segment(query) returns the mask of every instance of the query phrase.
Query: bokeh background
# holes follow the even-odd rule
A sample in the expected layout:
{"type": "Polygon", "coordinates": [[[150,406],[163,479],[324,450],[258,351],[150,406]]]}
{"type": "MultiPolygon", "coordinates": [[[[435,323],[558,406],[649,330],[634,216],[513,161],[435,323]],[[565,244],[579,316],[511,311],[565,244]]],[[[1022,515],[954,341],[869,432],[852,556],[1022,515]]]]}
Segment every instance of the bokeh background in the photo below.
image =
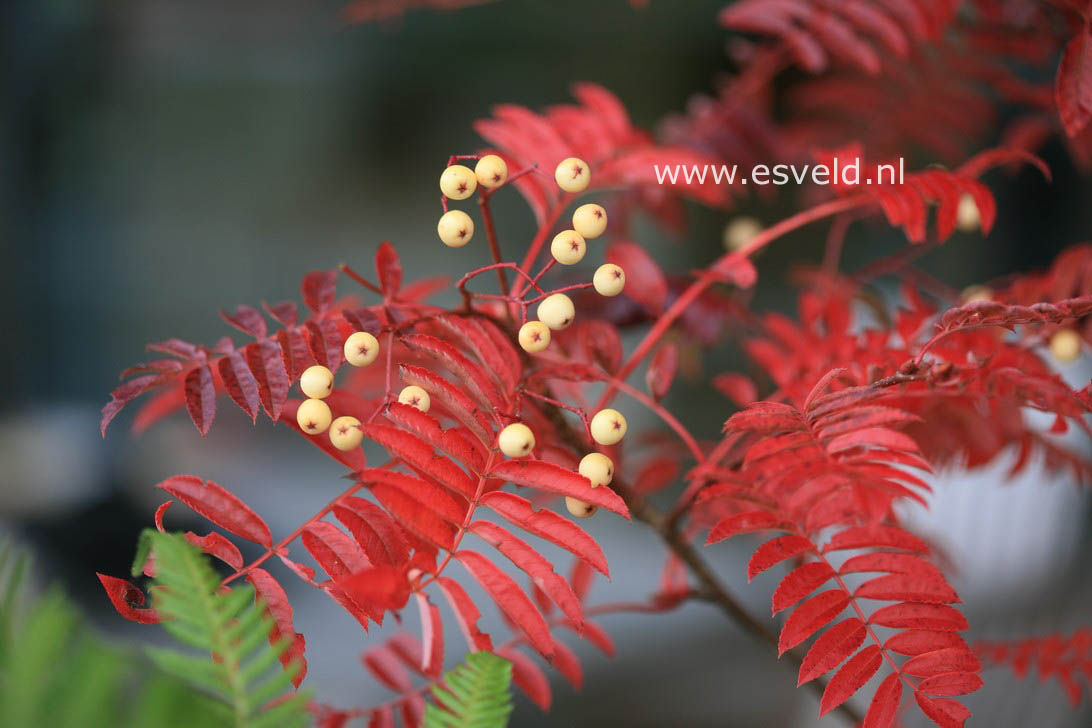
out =
{"type": "MultiPolygon", "coordinates": [[[[210,343],[225,332],[217,309],[295,296],[302,272],[348,262],[366,269],[380,240],[395,241],[411,275],[460,274],[487,255],[482,245],[451,251],[435,241],[439,173],[447,156],[480,147],[470,125],[500,101],[537,107],[567,101],[572,81],[598,81],[622,97],[637,124],[651,129],[729,69],[715,15],[724,0],[655,1],[641,10],[622,0],[506,0],[450,13],[421,11],[380,25],[345,26],[338,2],[291,0],[14,0],[0,7],[0,188],[3,252],[0,280],[4,356],[0,360],[0,528],[36,552],[38,584],[61,582],[102,630],[132,645],[157,638],[154,629],[133,629],[112,613],[93,572],[127,572],[137,534],[162,498],[151,486],[173,473],[193,473],[224,483],[260,509],[276,533],[285,533],[339,490],[338,471],[290,434],[224,406],[211,434],[203,441],[182,413],[134,440],[125,415],[102,440],[97,415],[121,368],[141,359],[145,343],[174,336],[210,343]]],[[[520,698],[513,726],[815,726],[816,700],[772,654],[706,606],[696,605],[665,616],[616,616],[605,623],[620,648],[613,661],[577,644],[588,676],[582,695],[554,678],[555,708],[546,717],[520,698]]],[[[978,637],[1072,629],[1092,614],[1092,509],[1086,492],[1031,469],[1015,483],[1003,484],[1004,464],[983,473],[943,475],[937,486],[940,514],[913,514],[924,533],[939,534],[961,568],[955,577],[978,637]]],[[[962,234],[925,259],[925,267],[955,287],[1046,264],[1064,246],[1090,238],[1092,187],[1055,143],[1044,152],[1056,175],[1052,185],[1029,173],[991,175],[1001,212],[990,237],[962,234]]],[[[308,636],[311,684],[320,698],[345,706],[377,703],[387,696],[360,668],[359,653],[384,633],[365,634],[334,603],[285,579],[297,606],[297,627],[308,636]]],[[[1068,709],[1057,685],[1018,684],[996,671],[987,688],[969,700],[979,726],[1076,726],[1092,724],[1092,711],[1068,709]]],[[[638,599],[654,590],[662,556],[655,539],[638,527],[601,517],[591,525],[611,561],[615,580],[595,586],[591,601],[638,599]]],[[[683,272],[719,254],[726,213],[695,209],[688,234],[678,239],[643,224],[638,234],[668,270],[683,272]]],[[[794,299],[786,277],[790,262],[821,257],[823,228],[795,234],[760,257],[761,307],[789,309],[794,299]]],[[[698,384],[681,382],[667,401],[711,438],[731,409],[698,384]]],[[[743,565],[753,544],[740,543],[709,554],[737,595],[762,615],[771,583],[746,586],[743,565]]],[[[530,213],[513,192],[495,206],[505,251],[520,252],[533,231],[530,213]]],[[[846,262],[853,267],[903,245],[898,232],[856,225],[847,245],[846,262]]],[[[743,203],[745,212],[771,222],[794,208],[790,195],[783,201],[743,203]]],[[[1089,380],[1088,360],[1064,371],[1075,383],[1089,380]]],[[[460,637],[450,628],[452,651],[461,649],[460,637]]],[[[485,604],[490,625],[500,622],[485,604]]]]}

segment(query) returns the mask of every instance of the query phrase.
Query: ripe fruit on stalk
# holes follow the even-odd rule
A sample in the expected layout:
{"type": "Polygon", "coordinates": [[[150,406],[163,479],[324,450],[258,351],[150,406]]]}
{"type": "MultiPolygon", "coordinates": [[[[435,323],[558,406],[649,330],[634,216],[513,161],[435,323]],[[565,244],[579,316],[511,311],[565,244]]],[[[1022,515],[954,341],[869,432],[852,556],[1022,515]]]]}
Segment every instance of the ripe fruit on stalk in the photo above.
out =
{"type": "Polygon", "coordinates": [[[503,454],[512,458],[522,457],[531,453],[535,446],[535,438],[531,429],[523,423],[514,423],[505,427],[498,436],[498,444],[503,454]]]}
{"type": "Polygon", "coordinates": [[[570,157],[560,162],[555,170],[555,180],[559,187],[566,192],[577,193],[586,189],[590,182],[590,171],[586,162],[576,157],[570,157]]]}
{"type": "Polygon", "coordinates": [[[438,236],[444,244],[450,247],[461,247],[470,241],[474,232],[474,223],[468,214],[460,210],[450,210],[441,216],[437,225],[438,236]]]}
{"type": "Polygon", "coordinates": [[[572,220],[574,230],[587,239],[597,238],[605,232],[608,222],[606,211],[602,206],[592,203],[582,205],[575,210],[572,220]]]}
{"type": "Polygon", "coordinates": [[[573,302],[566,294],[556,293],[545,298],[538,306],[537,313],[539,320],[547,325],[550,329],[557,330],[565,329],[573,322],[575,315],[575,310],[573,302]]]}
{"type": "Polygon", "coordinates": [[[475,166],[474,171],[478,183],[484,188],[491,189],[500,186],[506,181],[508,173],[507,163],[499,156],[490,154],[482,157],[475,166]]]}
{"type": "Polygon", "coordinates": [[[518,340],[521,348],[530,353],[535,353],[543,351],[549,346],[551,339],[551,334],[550,329],[546,324],[541,321],[527,321],[520,329],[518,335],[518,340]]]}
{"type": "Polygon", "coordinates": [[[311,398],[301,403],[297,410],[296,416],[298,425],[305,433],[313,435],[323,433],[330,425],[332,416],[329,406],[320,399],[311,398]]]}
{"type": "Polygon", "coordinates": [[[601,410],[595,414],[590,423],[591,435],[596,442],[603,445],[614,445],[623,439],[627,430],[627,423],[623,415],[616,410],[610,408],[601,410]]]}
{"type": "Polygon", "coordinates": [[[753,217],[745,216],[736,216],[725,226],[723,233],[723,243],[725,248],[731,251],[737,251],[746,245],[763,230],[762,224],[753,217]]]}
{"type": "Polygon", "coordinates": [[[422,412],[428,412],[431,405],[430,397],[427,391],[420,387],[415,385],[409,385],[402,389],[398,396],[399,402],[416,408],[422,412]]]}
{"type": "Polygon", "coordinates": [[[323,399],[332,393],[334,381],[333,373],[327,367],[320,365],[314,365],[305,370],[302,374],[300,380],[300,389],[309,398],[323,399]]]}
{"type": "Polygon", "coordinates": [[[618,265],[611,263],[607,263],[600,266],[596,271],[593,277],[593,285],[596,291],[601,295],[610,297],[619,295],[624,289],[626,280],[624,270],[618,265]]]}
{"type": "Polygon", "coordinates": [[[551,253],[556,261],[564,265],[571,265],[577,263],[585,257],[586,245],[584,238],[574,230],[566,230],[556,235],[551,244],[551,253]]]}
{"type": "Polygon", "coordinates": [[[477,179],[472,170],[463,165],[451,165],[445,169],[440,178],[440,187],[443,195],[451,199],[460,200],[468,198],[475,192],[477,185],[477,179]]]}
{"type": "Polygon", "coordinates": [[[357,418],[349,416],[340,416],[330,424],[329,436],[332,444],[339,450],[346,451],[359,447],[364,434],[360,428],[360,422],[357,418]]]}
{"type": "Polygon", "coordinates": [[[1060,363],[1069,363],[1074,361],[1080,356],[1082,343],[1079,334],[1075,331],[1071,329],[1061,329],[1051,336],[1050,343],[1050,348],[1053,355],[1060,363]]]}
{"type": "Polygon", "coordinates": [[[583,457],[578,467],[579,474],[589,479],[592,489],[601,485],[607,485],[612,481],[614,469],[613,463],[609,457],[600,453],[594,452],[588,454],[583,457]]]}
{"type": "Polygon", "coordinates": [[[580,518],[587,518],[592,516],[598,511],[598,506],[590,504],[570,496],[565,496],[565,504],[568,512],[575,517],[580,518]]]}
{"type": "Polygon", "coordinates": [[[960,198],[957,209],[956,221],[956,225],[959,230],[963,232],[972,232],[980,227],[981,219],[979,209],[972,195],[965,193],[960,198]]]}
{"type": "Polygon", "coordinates": [[[344,357],[349,364],[356,367],[362,367],[371,364],[378,357],[380,346],[377,338],[368,332],[360,331],[352,334],[347,338],[344,347],[344,357]]]}

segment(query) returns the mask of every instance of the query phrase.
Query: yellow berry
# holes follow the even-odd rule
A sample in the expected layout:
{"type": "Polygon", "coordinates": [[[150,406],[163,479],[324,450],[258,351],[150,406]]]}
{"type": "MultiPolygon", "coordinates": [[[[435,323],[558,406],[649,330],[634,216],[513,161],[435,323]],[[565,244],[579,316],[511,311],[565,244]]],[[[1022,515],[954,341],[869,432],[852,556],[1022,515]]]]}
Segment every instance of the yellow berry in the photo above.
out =
{"type": "Polygon", "coordinates": [[[498,444],[503,454],[512,458],[522,457],[531,453],[535,446],[535,438],[531,429],[523,423],[514,423],[505,427],[498,436],[498,444]]]}
{"type": "Polygon", "coordinates": [[[586,189],[590,182],[590,171],[586,162],[576,157],[570,157],[559,163],[555,171],[555,180],[560,188],[566,192],[577,193],[586,189]]]}
{"type": "Polygon", "coordinates": [[[584,238],[574,230],[566,230],[556,235],[551,244],[551,252],[555,260],[564,265],[571,265],[577,263],[585,257],[586,245],[584,238]]]}
{"type": "Polygon", "coordinates": [[[957,209],[956,221],[956,225],[959,230],[963,232],[972,232],[980,227],[980,212],[972,195],[965,193],[960,198],[957,209]]]}
{"type": "Polygon", "coordinates": [[[547,325],[540,321],[529,321],[520,328],[518,335],[519,344],[526,351],[530,353],[536,353],[544,350],[549,346],[551,339],[551,334],[550,329],[547,325]]]}
{"type": "Polygon", "coordinates": [[[573,302],[566,294],[557,293],[549,296],[540,303],[537,312],[539,320],[547,325],[550,329],[559,330],[567,328],[575,318],[575,310],[573,302]]]}
{"type": "Polygon", "coordinates": [[[443,194],[450,199],[461,200],[468,198],[475,192],[477,185],[477,179],[472,170],[463,165],[451,165],[445,169],[440,178],[440,187],[443,194]]]}
{"type": "Polygon", "coordinates": [[[579,474],[589,479],[592,489],[601,485],[608,485],[613,479],[614,465],[610,458],[600,453],[594,452],[583,456],[578,468],[579,474]]]}
{"type": "Polygon", "coordinates": [[[987,301],[992,299],[993,292],[989,287],[981,285],[971,285],[964,289],[960,295],[960,300],[961,304],[965,304],[977,301],[987,301]]]}
{"type": "Polygon", "coordinates": [[[334,420],[330,426],[329,435],[332,444],[339,450],[348,451],[360,446],[363,436],[359,420],[350,416],[341,416],[334,420]]]}
{"type": "Polygon", "coordinates": [[[590,422],[590,428],[593,439],[598,443],[604,445],[613,445],[622,440],[627,430],[627,422],[621,413],[613,409],[605,409],[596,413],[590,422]]]}
{"type": "Polygon", "coordinates": [[[375,361],[379,354],[380,346],[377,338],[368,332],[358,331],[348,337],[344,345],[344,356],[347,362],[353,366],[358,367],[366,366],[375,361]]]}
{"type": "Polygon", "coordinates": [[[474,223],[468,214],[460,210],[449,210],[440,217],[437,227],[438,236],[444,244],[450,247],[461,247],[470,241],[474,232],[474,223]]]}
{"type": "Polygon", "coordinates": [[[311,398],[300,404],[296,414],[298,424],[305,433],[313,435],[323,433],[330,425],[332,416],[329,406],[320,399],[311,398]]]}
{"type": "Polygon", "coordinates": [[[604,296],[615,296],[620,294],[623,290],[625,285],[626,279],[624,270],[618,265],[610,263],[606,263],[599,267],[596,271],[593,277],[593,286],[598,293],[604,296]]]}
{"type": "Polygon", "coordinates": [[[484,188],[491,189],[501,185],[507,180],[508,170],[506,162],[498,155],[489,154],[482,157],[475,166],[474,173],[479,184],[484,188]]]}
{"type": "Polygon", "coordinates": [[[415,385],[409,385],[402,389],[398,397],[399,402],[416,408],[423,412],[428,412],[431,404],[430,397],[427,391],[420,387],[415,385]]]}
{"type": "Polygon", "coordinates": [[[572,220],[574,229],[587,240],[597,238],[605,232],[608,222],[606,211],[602,206],[592,203],[579,206],[574,212],[572,220]]]}
{"type": "Polygon", "coordinates": [[[595,506],[570,496],[565,496],[565,504],[568,512],[575,517],[580,518],[587,518],[592,516],[598,511],[598,506],[595,506]]]}
{"type": "Polygon", "coordinates": [[[723,232],[723,243],[725,248],[731,251],[735,251],[741,249],[763,230],[761,223],[753,217],[745,216],[737,216],[726,225],[723,232]]]}
{"type": "Polygon", "coordinates": [[[1050,348],[1053,355],[1060,363],[1069,363],[1074,361],[1080,356],[1082,345],[1081,338],[1077,332],[1071,329],[1061,329],[1051,336],[1050,343],[1050,348]]]}
{"type": "Polygon", "coordinates": [[[302,374],[300,380],[300,389],[307,397],[322,399],[330,395],[333,391],[334,377],[330,369],[321,365],[314,365],[305,370],[302,374]]]}

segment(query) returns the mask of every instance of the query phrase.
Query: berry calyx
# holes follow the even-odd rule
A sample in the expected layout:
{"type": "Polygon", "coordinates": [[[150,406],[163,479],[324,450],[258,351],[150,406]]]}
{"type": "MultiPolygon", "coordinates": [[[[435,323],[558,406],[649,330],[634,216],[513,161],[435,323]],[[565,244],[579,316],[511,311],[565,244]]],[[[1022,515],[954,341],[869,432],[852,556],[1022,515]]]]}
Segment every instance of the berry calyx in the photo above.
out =
{"type": "Polygon", "coordinates": [[[468,198],[475,192],[478,181],[472,170],[463,165],[451,165],[445,169],[440,178],[440,188],[444,196],[456,200],[462,200],[468,198]]]}
{"type": "Polygon", "coordinates": [[[431,405],[430,397],[427,391],[420,387],[415,385],[409,385],[402,389],[398,396],[398,401],[403,404],[411,406],[416,408],[422,412],[428,412],[431,405]]]}
{"type": "Polygon", "coordinates": [[[300,379],[300,389],[309,398],[323,399],[333,393],[334,377],[330,369],[321,365],[313,365],[303,372],[300,379]]]}
{"type": "Polygon", "coordinates": [[[332,444],[339,450],[348,451],[360,446],[363,438],[363,433],[360,427],[360,422],[357,418],[349,416],[340,416],[332,422],[329,429],[329,436],[332,444]]]}
{"type": "Polygon", "coordinates": [[[332,415],[329,407],[323,400],[312,398],[306,400],[299,405],[296,415],[297,423],[303,432],[310,435],[317,435],[325,431],[331,424],[332,415]]]}
{"type": "Polygon", "coordinates": [[[507,426],[498,434],[498,446],[504,455],[511,458],[523,457],[530,454],[535,446],[535,438],[531,429],[523,423],[514,423],[507,426]]]}
{"type": "Polygon", "coordinates": [[[574,230],[566,230],[556,235],[553,239],[551,245],[551,253],[556,261],[564,265],[571,265],[579,262],[584,258],[586,251],[586,244],[584,238],[574,230]]]}
{"type": "Polygon", "coordinates": [[[546,324],[541,321],[527,321],[520,329],[518,333],[518,340],[521,348],[530,353],[535,353],[543,351],[549,346],[551,339],[551,334],[550,329],[546,324]]]}
{"type": "Polygon", "coordinates": [[[573,321],[575,317],[575,310],[573,302],[567,295],[560,293],[555,293],[544,299],[538,306],[537,313],[539,320],[553,330],[561,330],[567,328],[573,321]]]}
{"type": "Polygon", "coordinates": [[[602,235],[607,228],[608,220],[605,209],[598,204],[590,203],[582,205],[575,210],[572,219],[574,230],[587,239],[595,239],[602,235]]]}
{"type": "Polygon", "coordinates": [[[376,337],[367,332],[359,331],[352,334],[346,339],[343,351],[346,362],[355,367],[361,367],[369,365],[376,360],[380,351],[380,346],[376,337]]]}
{"type": "Polygon", "coordinates": [[[1082,343],[1080,335],[1072,329],[1061,329],[1052,335],[1049,345],[1052,353],[1055,359],[1062,363],[1070,363],[1076,360],[1081,354],[1082,343]]]}
{"type": "Polygon", "coordinates": [[[963,232],[973,232],[979,228],[981,223],[981,218],[979,209],[972,195],[967,192],[961,196],[957,207],[956,222],[956,227],[963,232]]]}
{"type": "Polygon", "coordinates": [[[624,271],[620,266],[611,263],[607,263],[600,266],[596,271],[593,277],[593,285],[596,291],[601,295],[610,297],[619,295],[624,290],[626,280],[624,271]]]}
{"type": "Polygon", "coordinates": [[[575,517],[580,518],[587,518],[592,516],[598,511],[598,506],[590,504],[570,496],[565,496],[565,504],[568,512],[575,517]]]}
{"type": "Polygon", "coordinates": [[[627,422],[623,415],[615,409],[602,409],[595,414],[590,423],[591,437],[598,443],[604,445],[614,445],[623,439],[627,430],[627,422]]]}
{"type": "Polygon", "coordinates": [[[582,458],[578,467],[579,474],[590,480],[592,489],[601,485],[607,485],[612,481],[614,470],[614,464],[610,458],[600,453],[594,452],[586,455],[582,458]]]}
{"type": "Polygon", "coordinates": [[[474,223],[468,214],[460,210],[450,210],[441,216],[437,225],[438,236],[445,245],[456,248],[461,247],[470,241],[474,232],[474,223]]]}
{"type": "Polygon", "coordinates": [[[730,251],[736,251],[741,249],[745,246],[764,229],[762,225],[757,219],[747,216],[737,216],[726,225],[723,232],[723,246],[730,251]]]}
{"type": "Polygon", "coordinates": [[[566,192],[577,193],[586,189],[590,182],[590,169],[585,161],[574,156],[563,160],[555,169],[555,180],[559,187],[566,192]]]}
{"type": "Polygon", "coordinates": [[[479,184],[483,187],[489,189],[495,188],[501,185],[506,181],[508,174],[507,164],[500,156],[491,154],[481,157],[475,166],[474,173],[479,184]]]}

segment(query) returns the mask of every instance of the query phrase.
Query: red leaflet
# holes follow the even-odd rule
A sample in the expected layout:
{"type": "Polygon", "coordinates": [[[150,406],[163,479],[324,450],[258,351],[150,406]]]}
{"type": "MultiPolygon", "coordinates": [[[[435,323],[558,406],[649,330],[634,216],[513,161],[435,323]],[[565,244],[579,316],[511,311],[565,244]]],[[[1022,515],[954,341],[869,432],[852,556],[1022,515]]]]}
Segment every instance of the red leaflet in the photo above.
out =
{"type": "Polygon", "coordinates": [[[706,545],[725,540],[740,534],[781,528],[783,520],[767,511],[749,511],[724,518],[715,525],[707,538],[706,545]]]}
{"type": "Polygon", "coordinates": [[[555,653],[552,665],[569,683],[575,690],[580,691],[583,685],[583,671],[579,659],[565,644],[559,641],[555,641],[555,653]]]}
{"type": "MultiPolygon", "coordinates": [[[[211,532],[205,536],[199,536],[192,532],[187,532],[184,537],[190,543],[198,547],[205,553],[216,557],[236,570],[242,569],[244,563],[242,555],[237,547],[230,541],[217,532],[211,532]]],[[[157,524],[161,526],[162,514],[157,510],[156,518],[157,524]]],[[[163,509],[172,502],[168,501],[160,508],[163,509]]]]}
{"type": "Polygon", "coordinates": [[[918,629],[940,631],[963,631],[969,627],[962,614],[953,608],[943,605],[907,603],[900,603],[881,608],[870,616],[869,623],[880,626],[907,629],[918,629]]]}
{"type": "Polygon", "coordinates": [[[535,510],[530,501],[514,494],[498,491],[483,496],[480,500],[480,504],[488,507],[528,533],[539,537],[567,550],[609,578],[609,569],[606,558],[596,541],[579,526],[567,519],[549,510],[535,510]]]}
{"type": "Polygon", "coordinates": [[[295,631],[293,621],[293,609],[281,585],[264,569],[254,568],[246,576],[255,589],[256,596],[267,608],[274,619],[275,625],[269,636],[270,644],[275,644],[282,639],[292,639],[292,646],[280,655],[280,660],[286,669],[295,661],[300,662],[301,668],[292,680],[296,688],[300,686],[307,673],[307,662],[304,655],[306,647],[304,635],[295,631]]]}
{"type": "Polygon", "coordinates": [[[877,689],[861,727],[862,728],[891,728],[894,724],[902,694],[903,684],[898,673],[892,672],[881,684],[877,689]]]}
{"type": "Polygon", "coordinates": [[[865,639],[866,631],[865,624],[854,616],[831,627],[816,640],[801,663],[798,679],[798,686],[817,678],[837,666],[858,648],[865,639]]]}
{"type": "Polygon", "coordinates": [[[927,544],[917,537],[902,529],[894,527],[876,526],[874,527],[853,527],[845,529],[834,535],[828,544],[824,547],[823,552],[828,553],[832,551],[882,547],[895,548],[916,553],[926,554],[930,551],[927,544]]]}
{"type": "Polygon", "coordinates": [[[513,681],[542,711],[548,711],[551,704],[551,692],[548,680],[535,663],[521,652],[515,649],[505,647],[498,649],[497,654],[511,662],[513,667],[513,681]]]}
{"type": "Polygon", "coordinates": [[[836,437],[827,444],[827,451],[833,454],[861,447],[873,447],[888,450],[897,450],[915,453],[919,451],[913,439],[902,433],[884,427],[872,427],[852,432],[836,437]]]}
{"type": "MultiPolygon", "coordinates": [[[[393,427],[377,424],[363,425],[364,435],[382,446],[395,457],[400,459],[419,473],[426,474],[454,492],[469,499],[473,497],[477,487],[475,481],[449,459],[434,452],[433,447],[416,435],[393,427]]],[[[368,477],[385,477],[378,475],[390,471],[371,470],[368,477]]]]}
{"type": "Polygon", "coordinates": [[[387,645],[368,650],[362,657],[363,664],[378,680],[391,690],[400,693],[409,692],[412,688],[412,681],[409,673],[387,645]]]}
{"type": "Polygon", "coordinates": [[[576,497],[583,501],[601,507],[630,519],[628,508],[619,496],[606,486],[591,488],[588,479],[572,471],[544,461],[510,460],[499,464],[488,474],[489,476],[560,495],[576,497]]]}
{"type": "Polygon", "coordinates": [[[410,586],[405,573],[401,568],[384,566],[367,568],[337,582],[337,587],[342,590],[358,603],[376,605],[385,610],[398,610],[404,607],[410,595],[410,586]]]}
{"type": "Polygon", "coordinates": [[[99,579],[116,611],[126,619],[143,624],[158,624],[160,620],[155,610],[148,608],[136,608],[142,606],[146,600],[144,592],[127,580],[96,573],[99,579]]]}
{"type": "Polygon", "coordinates": [[[441,590],[451,607],[462,632],[471,650],[476,651],[482,650],[489,651],[493,649],[491,638],[478,629],[477,622],[481,615],[476,606],[460,585],[456,582],[446,577],[438,577],[435,582],[441,590]]]}
{"type": "Polygon", "coordinates": [[[399,566],[409,560],[409,548],[398,525],[381,509],[367,500],[355,497],[340,499],[333,507],[334,516],[344,524],[373,564],[399,566]]]}
{"type": "Polygon", "coordinates": [[[268,416],[275,421],[279,418],[282,409],[286,400],[291,383],[278,345],[269,339],[250,343],[244,349],[248,365],[257,383],[260,400],[268,416]]]}
{"type": "Polygon", "coordinates": [[[1055,90],[1056,101],[1059,113],[1068,136],[1072,138],[1077,137],[1092,118],[1092,27],[1086,18],[1080,30],[1066,46],[1058,69],[1055,90]]]}
{"type": "Polygon", "coordinates": [[[746,407],[754,403],[758,396],[757,388],[751,378],[737,373],[723,373],[715,376],[712,381],[714,387],[740,407],[746,407]]]}
{"type": "Polygon", "coordinates": [[[528,597],[513,580],[501,571],[486,558],[474,552],[466,551],[457,551],[454,555],[480,584],[512,622],[520,628],[528,639],[530,645],[546,659],[551,660],[553,653],[553,640],[545,621],[528,597]]]}
{"type": "Polygon", "coordinates": [[[977,674],[966,672],[949,672],[931,676],[921,681],[917,687],[920,692],[936,696],[957,696],[971,693],[976,691],[984,685],[983,681],[977,674]]]}
{"type": "Polygon", "coordinates": [[[285,369],[291,381],[297,380],[305,369],[316,363],[315,359],[310,349],[309,341],[303,330],[292,328],[294,329],[282,329],[277,332],[277,339],[285,369]]]}
{"type": "Polygon", "coordinates": [[[420,411],[415,407],[397,402],[392,402],[388,407],[387,414],[389,418],[420,437],[433,447],[450,455],[458,461],[478,472],[484,467],[485,460],[484,447],[465,429],[444,430],[435,417],[420,411]]]}
{"type": "Polygon", "coordinates": [[[778,648],[781,655],[799,644],[834,620],[849,604],[849,596],[843,591],[836,589],[822,592],[799,605],[788,618],[781,631],[778,648]]]}
{"type": "Polygon", "coordinates": [[[835,574],[828,564],[824,562],[811,562],[799,566],[784,577],[773,594],[772,601],[772,611],[774,615],[791,606],[831,579],[835,574]]]}
{"type": "Polygon", "coordinates": [[[466,426],[478,436],[483,443],[491,446],[493,437],[491,424],[484,411],[464,393],[442,377],[424,368],[403,364],[400,368],[402,379],[408,384],[419,386],[426,390],[431,396],[443,404],[446,410],[456,419],[466,426]]]}
{"type": "Polygon", "coordinates": [[[522,570],[530,576],[535,584],[544,591],[572,622],[581,628],[584,620],[579,600],[565,579],[556,573],[552,564],[528,545],[498,525],[485,521],[476,521],[470,524],[469,530],[493,546],[522,570]]]}
{"type": "Polygon", "coordinates": [[[971,714],[967,708],[958,702],[943,698],[931,698],[919,691],[915,691],[914,697],[922,711],[941,728],[962,728],[971,714]]]}
{"type": "Polygon", "coordinates": [[[235,535],[267,547],[272,547],[272,536],[266,523],[239,499],[212,481],[205,481],[193,476],[174,476],[163,481],[155,486],[168,492],[208,520],[235,535]]]}
{"type": "Polygon", "coordinates": [[[401,287],[403,272],[398,255],[393,245],[388,241],[383,241],[377,249],[375,257],[375,263],[378,279],[384,295],[388,300],[397,296],[401,287]]]}
{"type": "Polygon", "coordinates": [[[906,630],[895,635],[888,639],[883,646],[885,650],[908,656],[915,656],[955,647],[967,648],[963,638],[953,632],[947,631],[906,630]]]}
{"type": "Polygon", "coordinates": [[[745,289],[751,288],[757,281],[757,271],[750,259],[737,253],[731,253],[720,257],[709,269],[710,273],[714,274],[719,282],[737,286],[738,288],[745,289]]]}
{"type": "Polygon", "coordinates": [[[665,396],[670,388],[675,376],[678,366],[678,353],[676,348],[672,343],[667,343],[659,348],[653,358],[646,373],[646,383],[654,399],[659,400],[665,396]]]}
{"type": "Polygon", "coordinates": [[[184,382],[185,401],[188,413],[202,436],[206,435],[216,415],[216,397],[215,386],[211,370],[207,365],[201,365],[190,371],[186,376],[184,382]]]}
{"type": "Polygon", "coordinates": [[[748,565],[748,581],[775,565],[813,549],[812,543],[809,539],[799,536],[781,536],[765,543],[757,549],[752,556],[748,565]]]}
{"type": "Polygon", "coordinates": [[[481,403],[488,406],[501,408],[505,407],[505,399],[487,374],[452,345],[438,338],[423,334],[412,334],[402,337],[403,343],[413,350],[426,354],[442,364],[462,381],[478,398],[481,403]]]}
{"type": "Polygon", "coordinates": [[[301,535],[301,540],[305,548],[326,572],[331,579],[338,580],[371,566],[371,564],[360,549],[359,545],[333,524],[323,521],[317,521],[308,525],[301,535]]]}
{"type": "Polygon", "coordinates": [[[252,422],[256,422],[260,404],[260,400],[258,383],[242,354],[238,351],[234,351],[218,361],[218,369],[225,388],[232,400],[251,417],[252,422]]]}
{"type": "MultiPolygon", "coordinates": [[[[442,549],[449,550],[453,548],[456,531],[456,523],[449,518],[453,513],[446,505],[442,489],[432,487],[429,494],[419,495],[411,488],[399,487],[397,479],[384,480],[371,486],[372,493],[400,524],[426,542],[442,549]],[[447,520],[432,507],[437,504],[447,510],[447,520]]],[[[427,483],[403,476],[426,487],[427,483]]]]}
{"type": "Polygon", "coordinates": [[[839,569],[840,574],[875,572],[915,575],[923,577],[938,578],[943,582],[943,575],[934,565],[919,556],[894,552],[871,552],[852,557],[844,562],[839,569]]]}
{"type": "Polygon", "coordinates": [[[919,677],[926,677],[949,672],[979,672],[982,668],[978,659],[964,644],[918,655],[907,661],[903,667],[903,673],[919,677]]]}
{"type": "Polygon", "coordinates": [[[793,407],[784,404],[772,402],[757,402],[745,410],[732,415],[725,424],[724,432],[753,432],[767,434],[778,432],[792,431],[800,429],[804,423],[800,412],[793,407]]]}
{"type": "Polygon", "coordinates": [[[343,350],[344,338],[335,320],[327,317],[315,320],[311,320],[306,323],[306,342],[310,353],[316,362],[327,367],[336,373],[344,359],[343,350]]]}
{"type": "Polygon", "coordinates": [[[883,660],[882,652],[878,646],[870,645],[853,656],[831,679],[827,685],[821,700],[820,716],[824,715],[842,704],[866,683],[878,670],[883,660]]]}
{"type": "Polygon", "coordinates": [[[887,601],[921,602],[930,603],[951,603],[960,601],[958,595],[946,582],[942,576],[921,574],[891,574],[870,580],[860,585],[854,592],[854,598],[873,599],[887,601]]]}
{"type": "Polygon", "coordinates": [[[304,439],[320,449],[330,457],[344,466],[351,471],[356,472],[363,470],[366,466],[366,457],[363,449],[359,448],[347,451],[343,451],[333,446],[329,438],[326,434],[316,436],[304,432],[297,422],[296,412],[302,401],[294,400],[286,402],[281,413],[280,422],[287,425],[301,435],[304,439]]]}
{"type": "Polygon", "coordinates": [[[307,306],[314,312],[319,313],[325,312],[334,302],[337,276],[336,272],[330,271],[315,271],[307,274],[304,278],[301,285],[301,293],[307,306]]]}
{"type": "Polygon", "coordinates": [[[522,366],[510,343],[503,334],[493,335],[486,331],[485,324],[467,317],[445,315],[437,318],[437,322],[452,332],[459,338],[464,339],[468,348],[483,366],[485,371],[507,392],[515,389],[519,381],[518,377],[522,366]]]}
{"type": "Polygon", "coordinates": [[[422,651],[421,670],[427,675],[436,678],[442,673],[444,660],[444,648],[443,625],[438,608],[429,602],[428,597],[419,591],[415,595],[420,616],[422,633],[421,641],[424,646],[422,651]]]}
{"type": "Polygon", "coordinates": [[[606,249],[606,261],[622,266],[626,272],[627,285],[624,294],[644,306],[653,314],[657,314],[663,309],[668,293],[667,282],[660,267],[642,247],[632,242],[620,241],[612,241],[606,249]]]}
{"type": "Polygon", "coordinates": [[[126,404],[163,381],[163,377],[158,374],[150,374],[129,380],[112,391],[110,400],[101,410],[102,417],[100,423],[100,433],[104,438],[106,430],[111,422],[126,404]]]}
{"type": "Polygon", "coordinates": [[[269,304],[263,301],[262,306],[266,313],[282,326],[288,327],[295,326],[298,321],[298,308],[296,303],[292,301],[285,301],[273,304],[269,304]]]}
{"type": "Polygon", "coordinates": [[[267,333],[266,321],[258,311],[250,306],[241,305],[236,308],[235,314],[229,314],[222,310],[220,312],[221,317],[230,325],[242,332],[251,336],[256,339],[262,339],[266,337],[267,333]]]}

